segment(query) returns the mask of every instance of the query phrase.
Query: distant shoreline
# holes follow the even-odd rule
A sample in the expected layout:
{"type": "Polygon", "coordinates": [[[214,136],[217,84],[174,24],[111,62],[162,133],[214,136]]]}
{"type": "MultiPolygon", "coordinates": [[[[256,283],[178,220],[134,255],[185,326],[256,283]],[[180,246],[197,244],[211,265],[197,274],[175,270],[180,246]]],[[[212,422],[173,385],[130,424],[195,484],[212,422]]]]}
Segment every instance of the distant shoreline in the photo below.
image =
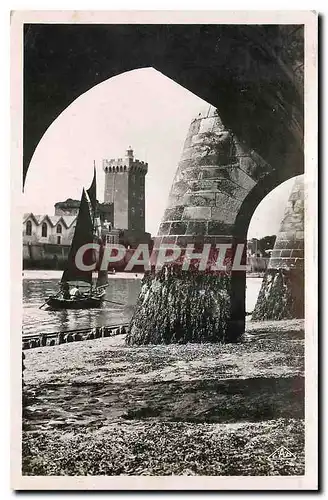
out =
{"type": "MultiPolygon", "coordinates": [[[[32,269],[34,270],[24,270],[22,273],[22,279],[56,279],[60,280],[63,270],[38,270],[32,269]]],[[[123,272],[117,272],[114,274],[109,274],[108,277],[110,279],[142,279],[145,273],[123,272]]],[[[264,273],[246,273],[246,278],[263,278],[264,273]]],[[[95,279],[97,278],[97,274],[95,272],[93,278],[95,279]]]]}
{"type": "MultiPolygon", "coordinates": [[[[22,279],[55,279],[60,280],[63,272],[62,270],[24,270],[22,274],[22,279]]],[[[132,273],[122,272],[117,272],[114,274],[109,274],[108,277],[110,279],[115,279],[119,278],[124,279],[143,279],[143,273],[136,273],[130,272],[132,273]]],[[[96,279],[97,277],[97,273],[94,273],[93,278],[96,279]]]]}

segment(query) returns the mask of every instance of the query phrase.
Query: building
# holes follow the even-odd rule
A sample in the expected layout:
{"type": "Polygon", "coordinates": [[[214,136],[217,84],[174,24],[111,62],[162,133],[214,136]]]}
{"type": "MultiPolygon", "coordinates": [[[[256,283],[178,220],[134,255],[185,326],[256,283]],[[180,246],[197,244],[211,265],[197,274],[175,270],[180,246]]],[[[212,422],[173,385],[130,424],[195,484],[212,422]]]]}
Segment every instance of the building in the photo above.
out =
{"type": "MultiPolygon", "coordinates": [[[[65,201],[55,203],[55,216],[77,216],[79,210],[80,204],[80,200],[75,200],[70,198],[65,201]]],[[[114,208],[113,203],[102,203],[98,202],[97,209],[99,217],[102,223],[106,221],[111,223],[113,227],[114,215],[114,208]]]]}
{"type": "Polygon", "coordinates": [[[145,179],[148,169],[148,164],[134,158],[133,150],[129,146],[125,158],[109,159],[103,159],[102,164],[105,175],[104,203],[113,206],[113,228],[120,230],[120,243],[128,247],[135,248],[138,244],[143,243],[150,244],[151,235],[145,232],[145,179]]]}
{"type": "Polygon", "coordinates": [[[31,213],[26,213],[23,217],[23,244],[42,243],[46,243],[60,245],[70,245],[72,240],[75,228],[76,215],[57,215],[53,216],[47,215],[38,215],[31,213]]]}
{"type": "Polygon", "coordinates": [[[58,216],[66,216],[64,215],[73,216],[77,216],[79,209],[80,205],[80,201],[69,198],[65,201],[61,202],[57,202],[55,205],[55,215],[58,216]]]}
{"type": "MultiPolygon", "coordinates": [[[[133,150],[129,147],[125,158],[103,160],[103,166],[105,178],[104,203],[97,202],[96,226],[98,234],[105,244],[120,244],[131,250],[135,248],[141,243],[148,244],[151,250],[152,246],[151,235],[145,231],[145,176],[148,170],[148,163],[134,159],[133,150]]],[[[24,214],[23,221],[23,256],[26,266],[61,265],[67,258],[70,245],[72,241],[80,205],[80,200],[69,199],[55,203],[55,215],[37,215],[32,213],[24,214]]]]}

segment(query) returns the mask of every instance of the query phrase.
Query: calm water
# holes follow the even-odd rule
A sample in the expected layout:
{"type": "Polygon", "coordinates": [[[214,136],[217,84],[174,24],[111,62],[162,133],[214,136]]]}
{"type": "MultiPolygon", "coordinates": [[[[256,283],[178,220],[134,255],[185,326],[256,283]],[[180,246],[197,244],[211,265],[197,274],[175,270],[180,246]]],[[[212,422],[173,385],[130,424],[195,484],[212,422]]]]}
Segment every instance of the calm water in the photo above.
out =
{"type": "MultiPolygon", "coordinates": [[[[71,330],[75,328],[84,328],[100,326],[109,326],[129,321],[133,312],[141,286],[141,275],[120,275],[110,276],[109,286],[106,291],[106,299],[124,303],[124,307],[104,302],[100,309],[51,311],[46,308],[38,309],[44,300],[51,295],[58,292],[58,282],[61,277],[61,271],[24,271],[23,284],[23,333],[46,333],[71,330]]],[[[246,311],[252,311],[255,305],[262,278],[247,278],[246,311]]]]}

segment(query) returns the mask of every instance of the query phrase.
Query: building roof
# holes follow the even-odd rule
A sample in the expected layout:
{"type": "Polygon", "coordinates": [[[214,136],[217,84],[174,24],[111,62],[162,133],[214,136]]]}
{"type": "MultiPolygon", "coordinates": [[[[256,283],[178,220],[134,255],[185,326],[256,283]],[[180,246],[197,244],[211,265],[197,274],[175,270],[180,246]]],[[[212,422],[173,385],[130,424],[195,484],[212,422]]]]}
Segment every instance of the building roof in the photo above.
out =
{"type": "Polygon", "coordinates": [[[65,225],[67,229],[74,223],[77,217],[78,216],[59,215],[61,216],[51,216],[47,214],[41,215],[39,215],[31,213],[25,213],[23,216],[23,223],[25,223],[26,222],[28,218],[32,218],[35,222],[37,226],[43,223],[45,219],[47,219],[52,227],[56,226],[59,222],[61,222],[65,225]]]}
{"type": "Polygon", "coordinates": [[[80,204],[80,200],[77,200],[69,198],[64,201],[60,201],[56,203],[55,202],[55,207],[60,207],[62,206],[72,208],[79,208],[80,204]]]}

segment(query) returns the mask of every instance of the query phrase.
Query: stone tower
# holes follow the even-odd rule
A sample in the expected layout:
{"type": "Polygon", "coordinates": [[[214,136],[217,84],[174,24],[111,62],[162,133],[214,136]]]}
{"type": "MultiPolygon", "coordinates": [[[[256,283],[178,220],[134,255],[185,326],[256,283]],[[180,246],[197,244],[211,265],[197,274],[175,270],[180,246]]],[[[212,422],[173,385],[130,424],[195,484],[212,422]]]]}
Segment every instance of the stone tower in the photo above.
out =
{"type": "MultiPolygon", "coordinates": [[[[179,261],[160,270],[153,270],[146,276],[130,326],[126,341],[131,344],[186,342],[203,342],[236,341],[244,331],[245,319],[245,272],[211,272],[212,262],[217,256],[216,244],[232,245],[227,252],[227,267],[238,243],[234,232],[235,222],[245,199],[256,184],[258,178],[267,172],[269,166],[253,151],[249,151],[223,124],[215,108],[210,106],[206,115],[200,114],[191,122],[169,196],[167,206],[155,242],[153,256],[164,244],[177,245],[184,256],[188,245],[194,245],[196,253],[201,253],[206,245],[210,250],[207,269],[203,270],[197,268],[197,262],[186,271],[179,261]],[[236,299],[236,288],[241,291],[236,299]]],[[[244,248],[246,241],[246,233],[245,240],[240,242],[244,248]]]]}
{"type": "Polygon", "coordinates": [[[114,203],[114,228],[119,229],[133,231],[144,233],[145,229],[145,176],[148,170],[148,164],[134,158],[133,150],[129,146],[125,158],[109,159],[103,159],[103,168],[105,175],[104,203],[114,203]]]}
{"type": "Polygon", "coordinates": [[[304,318],[304,181],[303,176],[296,177],[296,179],[289,197],[281,225],[269,263],[268,268],[263,279],[262,285],[254,311],[252,315],[252,320],[264,320],[268,319],[276,320],[292,318],[304,318]]]}

